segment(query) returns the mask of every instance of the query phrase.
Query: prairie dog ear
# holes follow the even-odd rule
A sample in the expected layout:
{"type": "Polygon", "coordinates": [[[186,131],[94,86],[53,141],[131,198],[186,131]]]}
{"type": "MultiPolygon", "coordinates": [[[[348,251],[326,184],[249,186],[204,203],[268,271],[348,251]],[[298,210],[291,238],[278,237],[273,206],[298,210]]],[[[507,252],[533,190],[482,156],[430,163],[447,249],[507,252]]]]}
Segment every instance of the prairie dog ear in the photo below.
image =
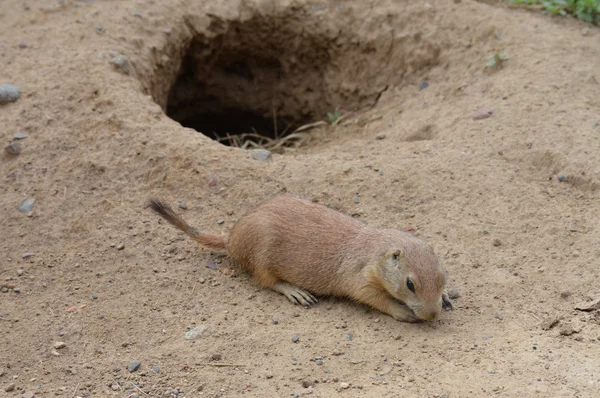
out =
{"type": "Polygon", "coordinates": [[[390,249],[386,254],[386,257],[392,262],[398,265],[401,263],[404,258],[404,251],[401,249],[396,249],[398,248],[394,249],[390,249]]]}

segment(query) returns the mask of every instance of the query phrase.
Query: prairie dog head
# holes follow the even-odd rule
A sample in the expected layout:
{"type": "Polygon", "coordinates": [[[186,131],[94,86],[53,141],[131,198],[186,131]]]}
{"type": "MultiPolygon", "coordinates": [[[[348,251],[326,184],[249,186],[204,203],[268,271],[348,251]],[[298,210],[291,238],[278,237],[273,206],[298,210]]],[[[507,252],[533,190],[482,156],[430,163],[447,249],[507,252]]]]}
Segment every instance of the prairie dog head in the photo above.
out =
{"type": "Polygon", "coordinates": [[[406,304],[415,314],[420,319],[430,321],[438,317],[442,309],[442,295],[446,280],[446,271],[438,260],[431,246],[415,237],[411,237],[407,240],[403,240],[402,245],[394,246],[387,250],[380,265],[385,288],[392,296],[406,304]]]}

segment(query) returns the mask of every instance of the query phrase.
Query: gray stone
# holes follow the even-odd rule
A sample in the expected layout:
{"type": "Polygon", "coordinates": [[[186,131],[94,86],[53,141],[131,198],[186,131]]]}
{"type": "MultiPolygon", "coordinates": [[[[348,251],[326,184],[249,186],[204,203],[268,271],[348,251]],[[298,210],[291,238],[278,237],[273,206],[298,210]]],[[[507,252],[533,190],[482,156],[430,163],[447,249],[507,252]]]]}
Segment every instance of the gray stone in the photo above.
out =
{"type": "Polygon", "coordinates": [[[19,155],[21,152],[21,147],[19,143],[18,142],[14,142],[5,147],[5,150],[8,154],[13,155],[19,155]]]}
{"type": "Polygon", "coordinates": [[[0,85],[0,104],[8,103],[17,101],[20,97],[21,93],[19,87],[12,84],[5,83],[0,85]]]}
{"type": "Polygon", "coordinates": [[[178,205],[181,209],[185,209],[184,210],[188,208],[186,204],[184,202],[180,201],[178,201],[178,205]]]}
{"type": "Polygon", "coordinates": [[[129,362],[127,369],[128,367],[129,372],[133,372],[137,370],[141,366],[141,362],[139,361],[130,361],[132,362],[129,362]]]}
{"type": "Polygon", "coordinates": [[[7,385],[4,390],[7,392],[10,392],[14,390],[16,386],[15,383],[10,383],[12,384],[7,385]]]}
{"type": "Polygon", "coordinates": [[[557,178],[559,182],[566,182],[568,181],[568,177],[567,175],[560,173],[562,174],[558,174],[557,178]]]}
{"type": "Polygon", "coordinates": [[[207,327],[204,325],[198,325],[188,330],[185,335],[185,339],[192,340],[192,339],[196,339],[202,336],[202,334],[206,331],[207,327]]]}
{"type": "Polygon", "coordinates": [[[299,342],[300,339],[299,336],[293,336],[291,340],[292,340],[293,343],[295,343],[299,342]]]}
{"type": "Polygon", "coordinates": [[[271,156],[271,152],[267,150],[261,149],[254,149],[250,151],[251,158],[255,160],[262,161],[267,161],[271,156]]]}
{"type": "Polygon", "coordinates": [[[122,55],[117,55],[117,56],[112,59],[111,59],[110,63],[112,64],[126,74],[129,74],[130,70],[130,65],[127,57],[126,57],[122,55]]]}
{"type": "Polygon", "coordinates": [[[29,213],[33,211],[34,204],[35,202],[35,198],[30,198],[32,197],[25,199],[20,205],[18,210],[24,213],[29,213]]]}
{"type": "Polygon", "coordinates": [[[456,288],[449,288],[447,292],[450,299],[456,299],[460,297],[460,293],[458,289],[456,288]]]}
{"type": "Polygon", "coordinates": [[[14,134],[14,138],[17,139],[24,139],[28,136],[27,135],[21,132],[18,132],[14,134]]]}

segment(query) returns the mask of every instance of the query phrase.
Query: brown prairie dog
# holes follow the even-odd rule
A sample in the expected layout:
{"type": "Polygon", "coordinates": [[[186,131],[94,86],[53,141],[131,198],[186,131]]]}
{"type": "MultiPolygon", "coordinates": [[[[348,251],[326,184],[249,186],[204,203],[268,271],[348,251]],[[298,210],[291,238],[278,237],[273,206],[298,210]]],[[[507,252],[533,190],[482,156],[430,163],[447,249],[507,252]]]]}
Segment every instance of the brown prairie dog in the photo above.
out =
{"type": "Polygon", "coordinates": [[[228,237],[200,232],[190,226],[167,205],[156,199],[150,199],[150,207],[169,222],[207,248],[225,250],[232,259],[244,269],[250,272],[260,285],[285,295],[290,301],[307,306],[316,303],[315,295],[346,297],[370,306],[401,321],[435,320],[443,308],[452,308],[445,291],[446,273],[429,244],[413,235],[402,231],[372,227],[332,209],[289,195],[282,195],[264,202],[241,218],[233,227],[228,237]]]}

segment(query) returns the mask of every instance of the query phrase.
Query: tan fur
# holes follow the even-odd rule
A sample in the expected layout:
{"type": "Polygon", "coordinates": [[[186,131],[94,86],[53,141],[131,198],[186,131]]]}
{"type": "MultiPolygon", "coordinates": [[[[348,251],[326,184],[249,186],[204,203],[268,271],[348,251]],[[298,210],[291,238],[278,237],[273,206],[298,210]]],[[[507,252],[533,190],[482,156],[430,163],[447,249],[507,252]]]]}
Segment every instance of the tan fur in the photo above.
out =
{"type": "Polygon", "coordinates": [[[431,246],[413,235],[397,230],[372,227],[326,207],[289,195],[283,195],[264,202],[244,216],[234,225],[228,237],[199,233],[180,218],[165,204],[157,200],[150,200],[150,207],[176,227],[180,229],[204,246],[215,249],[224,249],[242,267],[251,273],[261,286],[283,293],[291,301],[306,305],[312,304],[317,301],[312,294],[347,297],[386,313],[401,321],[433,320],[437,318],[442,308],[442,302],[446,307],[451,305],[444,293],[446,275],[444,269],[437,259],[431,246]],[[412,280],[415,290],[414,294],[407,286],[407,277],[412,280]]]}

